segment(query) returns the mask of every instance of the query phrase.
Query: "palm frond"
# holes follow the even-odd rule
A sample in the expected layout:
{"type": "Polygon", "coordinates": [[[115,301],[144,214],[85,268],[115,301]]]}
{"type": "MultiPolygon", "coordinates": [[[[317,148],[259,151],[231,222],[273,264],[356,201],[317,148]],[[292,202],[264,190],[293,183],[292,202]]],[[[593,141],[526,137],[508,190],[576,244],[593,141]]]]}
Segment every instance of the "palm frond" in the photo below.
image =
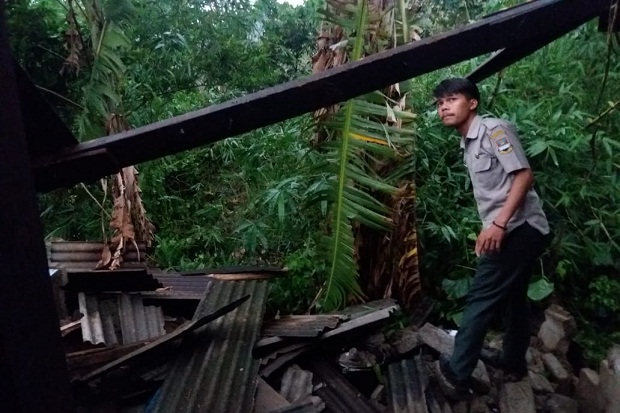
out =
{"type": "MultiPolygon", "coordinates": [[[[410,144],[415,134],[414,129],[402,127],[412,123],[416,117],[403,103],[406,95],[399,95],[399,85],[395,86],[386,93],[378,91],[346,102],[342,107],[322,112],[332,114],[320,117],[319,126],[328,136],[321,145],[325,158],[322,168],[330,174],[322,184],[315,187],[310,199],[316,202],[331,202],[331,233],[324,240],[331,262],[327,276],[322,303],[323,309],[328,310],[340,307],[350,298],[364,298],[358,280],[358,268],[353,224],[377,231],[391,231],[394,212],[381,201],[401,196],[403,191],[389,182],[378,172],[393,159],[402,159],[409,153],[402,149],[410,144]]],[[[326,9],[323,13],[324,21],[333,23],[332,32],[343,28],[348,47],[352,47],[347,60],[356,60],[380,48],[386,37],[384,32],[388,26],[390,31],[394,30],[393,9],[385,10],[370,0],[328,0],[326,9]]]]}

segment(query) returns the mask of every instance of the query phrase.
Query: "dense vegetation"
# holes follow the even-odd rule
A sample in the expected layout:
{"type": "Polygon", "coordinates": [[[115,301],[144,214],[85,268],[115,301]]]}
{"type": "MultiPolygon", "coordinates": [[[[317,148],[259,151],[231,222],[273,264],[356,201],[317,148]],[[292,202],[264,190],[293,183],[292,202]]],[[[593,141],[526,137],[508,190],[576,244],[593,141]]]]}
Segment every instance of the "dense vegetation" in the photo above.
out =
{"type": "MultiPolygon", "coordinates": [[[[105,28],[83,18],[67,19],[69,6],[79,11],[93,1],[9,0],[9,19],[15,56],[82,141],[106,134],[100,111],[111,106],[134,128],[309,74],[319,20],[318,2],[295,7],[270,0],[143,0],[103,2],[106,13],[117,11],[118,32],[104,41],[93,42],[105,28]]],[[[482,83],[482,112],[516,121],[536,175],[536,184],[555,235],[553,244],[541,261],[529,295],[535,300],[557,300],[569,307],[581,325],[578,340],[592,360],[598,359],[611,342],[620,340],[620,192],[617,176],[620,163],[620,66],[617,37],[598,32],[593,21],[482,83]]],[[[292,275],[273,284],[271,306],[273,311],[306,312],[323,283],[329,260],[318,246],[329,225],[327,202],[308,202],[326,182],[326,175],[317,169],[325,154],[313,146],[314,120],[308,115],[212,145],[138,166],[145,209],[156,228],[152,264],[164,268],[187,269],[235,264],[271,263],[288,265],[292,275]]],[[[466,172],[459,154],[457,136],[441,127],[431,104],[430,91],[437,81],[449,75],[464,75],[481,62],[480,58],[406,82],[407,100],[416,113],[414,147],[400,170],[415,178],[421,274],[425,293],[441,299],[437,315],[448,321],[458,321],[459,309],[475,266],[472,242],[480,229],[466,172]]],[[[54,192],[40,196],[42,216],[49,239],[100,239],[110,205],[98,183],[54,192]]],[[[421,0],[412,3],[414,30],[423,37],[475,19],[515,2],[474,0],[433,2],[421,0]]]]}

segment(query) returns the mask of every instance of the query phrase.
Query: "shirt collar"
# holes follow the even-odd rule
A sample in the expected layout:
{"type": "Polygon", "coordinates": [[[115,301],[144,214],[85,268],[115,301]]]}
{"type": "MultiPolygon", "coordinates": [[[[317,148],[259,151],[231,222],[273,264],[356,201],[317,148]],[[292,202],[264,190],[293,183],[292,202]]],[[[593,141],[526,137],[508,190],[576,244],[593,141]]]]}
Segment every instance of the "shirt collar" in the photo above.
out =
{"type": "Polygon", "coordinates": [[[466,135],[462,137],[460,142],[460,146],[463,150],[465,147],[465,143],[466,139],[477,139],[479,135],[479,131],[482,124],[482,118],[480,115],[476,115],[473,119],[468,131],[466,135]]]}
{"type": "Polygon", "coordinates": [[[482,118],[480,115],[476,115],[472,121],[469,128],[467,135],[466,133],[466,138],[469,139],[477,139],[479,135],[479,130],[482,123],[482,118]]]}

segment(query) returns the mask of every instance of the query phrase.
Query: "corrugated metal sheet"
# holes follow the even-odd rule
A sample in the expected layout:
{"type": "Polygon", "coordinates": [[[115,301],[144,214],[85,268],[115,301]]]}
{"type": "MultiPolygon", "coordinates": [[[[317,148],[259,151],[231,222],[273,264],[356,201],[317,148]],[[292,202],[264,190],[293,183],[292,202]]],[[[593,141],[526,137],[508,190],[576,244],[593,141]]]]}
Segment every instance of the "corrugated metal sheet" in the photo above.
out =
{"type": "Polygon", "coordinates": [[[427,367],[418,355],[415,359],[408,359],[393,363],[388,366],[388,399],[390,408],[392,412],[407,413],[428,413],[425,391],[428,385],[428,374],[427,367]]]}
{"type": "Polygon", "coordinates": [[[281,383],[280,394],[287,400],[292,403],[304,399],[312,394],[313,386],[312,381],[313,373],[302,369],[299,366],[294,364],[287,369],[283,375],[281,383]]]}
{"type": "Polygon", "coordinates": [[[361,311],[356,311],[350,320],[342,323],[335,329],[327,332],[315,338],[301,339],[303,338],[294,338],[270,337],[262,339],[255,345],[254,352],[258,357],[263,357],[263,366],[260,373],[262,377],[267,377],[277,370],[303,353],[319,346],[322,341],[335,340],[335,337],[341,337],[344,341],[344,336],[353,334],[356,332],[364,329],[375,328],[386,322],[392,313],[401,308],[391,300],[391,305],[387,306],[383,304],[376,306],[371,305],[361,311]]]}
{"type": "Polygon", "coordinates": [[[325,408],[325,404],[321,398],[316,396],[309,396],[309,397],[294,403],[289,406],[284,407],[274,410],[268,413],[317,413],[322,412],[325,408]]]}
{"type": "MultiPolygon", "coordinates": [[[[51,243],[49,257],[49,267],[69,270],[81,270],[94,269],[101,258],[103,247],[103,242],[64,241],[51,243]]],[[[146,248],[144,243],[140,242],[138,245],[138,251],[137,253],[133,244],[128,245],[121,264],[121,268],[142,268],[146,267],[145,259],[146,255],[146,248]]]]}
{"type": "Polygon", "coordinates": [[[194,318],[195,319],[247,294],[251,295],[250,299],[235,310],[198,330],[191,336],[187,337],[162,388],[154,413],[180,413],[191,412],[234,413],[251,412],[256,389],[259,360],[252,358],[252,348],[259,332],[267,297],[267,283],[255,281],[237,282],[227,282],[211,280],[204,298],[199,305],[194,318]]]}
{"type": "Polygon", "coordinates": [[[335,413],[381,413],[371,403],[371,402],[362,395],[358,391],[337,369],[327,362],[323,360],[309,360],[307,368],[314,373],[316,378],[326,385],[314,392],[325,402],[327,411],[335,413]]]}
{"type": "Polygon", "coordinates": [[[348,316],[332,315],[291,315],[289,316],[282,316],[281,318],[264,322],[262,332],[262,336],[302,337],[316,337],[328,330],[336,328],[340,322],[348,319],[348,316]]]}
{"type": "Polygon", "coordinates": [[[155,338],[165,334],[163,313],[161,307],[149,306],[143,306],[142,295],[125,293],[115,294],[111,299],[83,293],[78,293],[79,309],[83,315],[81,322],[83,340],[96,344],[102,343],[107,345],[124,344],[129,344],[140,341],[155,338]]]}
{"type": "Polygon", "coordinates": [[[183,276],[179,274],[172,275],[166,274],[155,274],[154,276],[157,281],[163,285],[164,288],[154,293],[149,293],[149,295],[159,298],[180,299],[190,299],[201,300],[204,296],[208,285],[213,279],[207,276],[183,276]]]}

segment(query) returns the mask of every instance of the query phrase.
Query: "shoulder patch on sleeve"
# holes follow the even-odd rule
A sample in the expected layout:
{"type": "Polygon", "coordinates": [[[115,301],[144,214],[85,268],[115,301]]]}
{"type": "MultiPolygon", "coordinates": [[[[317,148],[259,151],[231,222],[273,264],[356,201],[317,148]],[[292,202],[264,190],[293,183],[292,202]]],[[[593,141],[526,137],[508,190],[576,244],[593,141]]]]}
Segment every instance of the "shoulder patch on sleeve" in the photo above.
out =
{"type": "Polygon", "coordinates": [[[493,142],[497,145],[498,151],[501,154],[507,154],[511,152],[512,152],[513,148],[511,143],[510,142],[508,137],[504,134],[500,138],[499,134],[497,139],[493,142]]]}
{"type": "Polygon", "coordinates": [[[506,130],[505,132],[504,128],[496,128],[496,129],[492,131],[489,135],[489,139],[492,140],[496,139],[502,136],[506,136],[506,130]]]}

